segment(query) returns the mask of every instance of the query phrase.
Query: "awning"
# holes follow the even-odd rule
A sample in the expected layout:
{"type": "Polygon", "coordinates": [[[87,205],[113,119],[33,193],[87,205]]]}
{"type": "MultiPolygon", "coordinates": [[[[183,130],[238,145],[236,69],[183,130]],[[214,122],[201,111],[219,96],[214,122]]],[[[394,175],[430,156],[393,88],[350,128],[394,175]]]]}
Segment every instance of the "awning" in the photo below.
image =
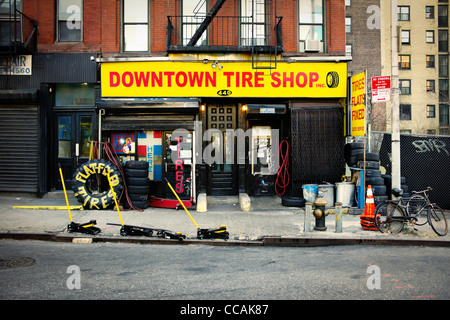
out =
{"type": "Polygon", "coordinates": [[[286,105],[282,104],[247,104],[247,113],[250,114],[272,115],[276,114],[278,115],[285,114],[286,112],[286,105]]]}
{"type": "Polygon", "coordinates": [[[195,98],[177,99],[179,98],[151,98],[149,99],[106,99],[96,100],[95,107],[97,111],[101,109],[105,110],[105,114],[150,114],[158,113],[161,114],[194,114],[199,113],[199,100],[195,98]]]}

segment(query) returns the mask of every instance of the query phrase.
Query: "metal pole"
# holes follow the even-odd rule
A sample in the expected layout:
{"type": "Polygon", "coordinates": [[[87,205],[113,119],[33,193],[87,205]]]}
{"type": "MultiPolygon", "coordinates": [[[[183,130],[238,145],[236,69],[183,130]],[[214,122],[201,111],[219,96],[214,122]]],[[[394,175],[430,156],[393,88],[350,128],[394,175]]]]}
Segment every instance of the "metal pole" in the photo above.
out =
{"type": "Polygon", "coordinates": [[[392,178],[392,188],[401,188],[400,177],[401,177],[400,170],[400,121],[399,98],[399,81],[398,58],[398,43],[397,12],[397,0],[391,0],[391,74],[391,95],[391,127],[392,133],[391,137],[392,163],[392,170],[391,174],[392,178]]]}
{"type": "Polygon", "coordinates": [[[101,129],[102,123],[102,115],[106,114],[105,113],[104,109],[99,109],[98,129],[98,159],[101,159],[101,152],[102,134],[102,127],[101,129]]]}

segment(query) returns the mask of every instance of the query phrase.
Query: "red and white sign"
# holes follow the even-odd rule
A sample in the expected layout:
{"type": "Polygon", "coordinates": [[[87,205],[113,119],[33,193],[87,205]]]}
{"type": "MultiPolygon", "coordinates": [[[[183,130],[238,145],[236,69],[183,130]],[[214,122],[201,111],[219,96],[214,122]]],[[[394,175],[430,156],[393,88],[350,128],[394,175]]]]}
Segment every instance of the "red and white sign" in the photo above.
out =
{"type": "Polygon", "coordinates": [[[390,101],[390,76],[381,76],[379,77],[372,77],[372,103],[390,101]]]}

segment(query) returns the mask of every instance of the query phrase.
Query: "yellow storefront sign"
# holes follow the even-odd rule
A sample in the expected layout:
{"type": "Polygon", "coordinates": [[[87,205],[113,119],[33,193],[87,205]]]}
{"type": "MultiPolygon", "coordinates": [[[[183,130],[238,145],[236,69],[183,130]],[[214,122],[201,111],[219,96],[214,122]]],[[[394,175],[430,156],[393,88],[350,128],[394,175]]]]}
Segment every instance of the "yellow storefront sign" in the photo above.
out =
{"type": "Polygon", "coordinates": [[[221,62],[223,69],[212,68],[210,63],[206,64],[199,62],[150,61],[152,62],[102,62],[101,67],[101,88],[103,97],[311,97],[340,98],[346,96],[347,63],[285,63],[279,62],[276,69],[253,69],[251,62],[221,62]]]}
{"type": "Polygon", "coordinates": [[[351,77],[351,136],[364,136],[365,132],[365,108],[366,86],[366,72],[363,72],[351,77]]]}

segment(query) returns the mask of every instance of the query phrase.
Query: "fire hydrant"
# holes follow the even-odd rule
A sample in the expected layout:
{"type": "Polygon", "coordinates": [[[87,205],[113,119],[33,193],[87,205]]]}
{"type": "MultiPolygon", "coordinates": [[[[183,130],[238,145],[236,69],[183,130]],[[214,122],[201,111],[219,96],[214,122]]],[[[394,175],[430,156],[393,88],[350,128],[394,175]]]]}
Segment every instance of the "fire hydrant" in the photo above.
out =
{"type": "Polygon", "coordinates": [[[328,214],[328,213],[325,209],[325,207],[327,203],[321,194],[319,192],[319,194],[315,201],[314,200],[315,209],[313,212],[313,214],[316,220],[316,224],[314,228],[315,230],[322,231],[326,231],[327,227],[325,225],[325,218],[328,214]]]}

